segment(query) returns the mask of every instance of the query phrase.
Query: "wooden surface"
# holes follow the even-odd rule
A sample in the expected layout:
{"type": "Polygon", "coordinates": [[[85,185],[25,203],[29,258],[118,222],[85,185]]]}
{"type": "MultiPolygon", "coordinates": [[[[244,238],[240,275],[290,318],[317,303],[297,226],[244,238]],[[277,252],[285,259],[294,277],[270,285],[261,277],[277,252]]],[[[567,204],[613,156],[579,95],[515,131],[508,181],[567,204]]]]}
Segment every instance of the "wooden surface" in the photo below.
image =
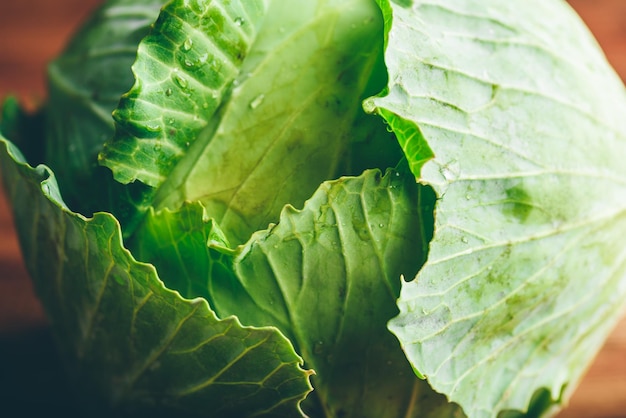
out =
{"type": "MultiPolygon", "coordinates": [[[[63,390],[63,385],[55,382],[49,375],[59,372],[51,363],[55,359],[46,330],[43,312],[34,295],[21,259],[9,210],[4,197],[0,193],[0,406],[6,401],[22,405],[22,417],[30,416],[28,406],[35,402],[56,402],[55,391],[63,390]],[[6,359],[24,351],[28,352],[29,361],[22,364],[18,358],[6,359]],[[46,367],[50,373],[43,377],[31,378],[46,367]],[[32,361],[36,357],[41,361],[32,361]]],[[[0,0],[0,98],[11,93],[18,94],[31,108],[45,96],[44,66],[59,50],[78,24],[99,1],[93,0],[0,0]]],[[[609,418],[626,417],[626,320],[623,320],[612,334],[571,400],[569,407],[560,414],[558,418],[609,418]]],[[[619,74],[626,79],[626,0],[571,0],[570,2],[588,24],[619,74]]],[[[63,411],[64,405],[56,405],[59,411],[63,411]]],[[[53,404],[48,411],[55,410],[53,404]]]]}

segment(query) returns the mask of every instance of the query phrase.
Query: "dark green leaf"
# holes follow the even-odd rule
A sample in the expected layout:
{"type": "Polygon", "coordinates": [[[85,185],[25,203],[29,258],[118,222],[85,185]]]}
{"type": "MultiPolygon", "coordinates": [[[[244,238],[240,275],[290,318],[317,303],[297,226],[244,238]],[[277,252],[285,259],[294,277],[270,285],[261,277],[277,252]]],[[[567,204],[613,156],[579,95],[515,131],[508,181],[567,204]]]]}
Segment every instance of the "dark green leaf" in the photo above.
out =
{"type": "Polygon", "coordinates": [[[176,292],[165,288],[152,265],[137,262],[122,245],[119,223],[108,213],[97,213],[91,219],[72,212],[62,202],[54,174],[45,166],[31,167],[26,164],[17,149],[1,137],[0,160],[5,187],[12,204],[26,264],[49,319],[71,378],[90,415],[222,417],[263,416],[301,416],[299,404],[310,389],[309,373],[301,368],[301,361],[288,340],[277,329],[243,327],[235,317],[218,319],[204,299],[184,299],[176,292]]]}
{"type": "MultiPolygon", "coordinates": [[[[164,0],[109,0],[102,5],[74,36],[62,54],[49,65],[48,72],[49,99],[45,109],[45,159],[36,162],[44,161],[54,170],[69,205],[78,212],[90,214],[98,210],[111,210],[117,213],[128,212],[130,208],[119,208],[117,203],[112,202],[111,195],[116,199],[127,193],[137,194],[135,190],[125,190],[115,184],[108,170],[97,166],[97,156],[103,145],[114,133],[111,113],[116,107],[122,94],[129,89],[133,82],[133,76],[130,68],[136,56],[137,46],[157,16],[164,0]]],[[[44,149],[41,145],[31,143],[23,145],[25,150],[44,149]]],[[[139,204],[140,198],[133,197],[125,200],[139,204]]],[[[32,141],[40,140],[40,136],[33,136],[32,141]]]]}

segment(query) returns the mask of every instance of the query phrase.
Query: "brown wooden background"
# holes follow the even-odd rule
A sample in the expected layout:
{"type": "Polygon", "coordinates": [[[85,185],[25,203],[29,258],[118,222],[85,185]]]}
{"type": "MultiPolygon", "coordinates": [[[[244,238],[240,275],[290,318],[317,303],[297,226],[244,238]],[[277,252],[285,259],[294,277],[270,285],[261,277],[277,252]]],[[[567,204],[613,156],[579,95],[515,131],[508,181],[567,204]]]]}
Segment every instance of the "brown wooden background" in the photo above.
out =
{"type": "MultiPolygon", "coordinates": [[[[19,415],[9,415],[24,417],[41,412],[32,405],[40,405],[48,412],[68,412],[67,407],[57,396],[64,388],[54,357],[42,310],[34,296],[19,253],[10,213],[3,196],[0,192],[0,415],[16,406],[23,410],[19,415]]],[[[45,96],[44,66],[59,50],[78,24],[99,1],[93,0],[0,0],[0,98],[9,93],[16,93],[32,107],[45,96]]],[[[571,400],[568,408],[560,414],[558,418],[609,418],[626,417],[626,320],[623,320],[609,339],[571,400]]],[[[626,0],[570,0],[570,4],[579,12],[591,29],[619,74],[626,80],[626,0]]]]}

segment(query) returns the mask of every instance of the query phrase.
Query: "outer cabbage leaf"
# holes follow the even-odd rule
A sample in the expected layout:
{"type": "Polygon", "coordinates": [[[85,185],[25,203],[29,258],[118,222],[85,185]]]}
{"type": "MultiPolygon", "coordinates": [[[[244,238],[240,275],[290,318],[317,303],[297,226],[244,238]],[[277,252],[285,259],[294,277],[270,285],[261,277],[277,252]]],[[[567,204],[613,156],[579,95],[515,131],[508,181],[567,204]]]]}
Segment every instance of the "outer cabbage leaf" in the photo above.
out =
{"type": "Polygon", "coordinates": [[[566,3],[558,0],[512,2],[505,0],[415,0],[411,4],[382,2],[388,29],[385,58],[390,73],[387,95],[367,101],[366,107],[385,116],[391,125],[404,127],[397,134],[417,178],[433,186],[438,197],[435,213],[435,229],[428,260],[415,280],[404,283],[399,301],[400,314],[389,323],[416,370],[427,377],[433,388],[461,405],[469,417],[494,417],[504,410],[526,411],[534,391],[544,387],[554,402],[565,402],[622,312],[626,295],[626,252],[624,244],[626,196],[626,99],[623,85],[610,68],[590,34],[566,3]],[[435,157],[425,163],[423,151],[429,148],[435,157]]]}
{"type": "Polygon", "coordinates": [[[114,127],[111,113],[116,107],[122,94],[133,85],[133,75],[130,68],[135,59],[139,42],[148,32],[164,2],[160,0],[108,0],[89,18],[60,55],[48,67],[49,98],[44,108],[45,126],[45,145],[30,144],[22,149],[27,154],[31,163],[44,161],[54,170],[68,205],[78,212],[89,214],[97,210],[109,210],[119,215],[131,211],[126,205],[142,205],[138,184],[131,188],[123,188],[116,183],[107,169],[98,167],[96,160],[104,142],[114,134],[114,127]],[[43,150],[42,157],[30,158],[33,150],[43,150]],[[121,203],[116,201],[122,194],[134,194],[121,203]],[[96,181],[100,187],[92,187],[96,181]]]}
{"type": "Polygon", "coordinates": [[[98,213],[89,219],[70,211],[62,201],[53,173],[44,165],[33,168],[25,163],[19,151],[1,136],[0,160],[5,188],[14,208],[14,214],[26,264],[55,334],[62,358],[84,404],[91,416],[186,416],[218,416],[222,417],[267,416],[302,416],[299,404],[310,390],[309,373],[301,368],[301,360],[288,340],[275,328],[244,328],[234,316],[219,320],[204,299],[183,299],[177,292],[167,289],[159,279],[152,265],[137,262],[122,245],[120,227],[115,218],[108,213],[98,213]]]}

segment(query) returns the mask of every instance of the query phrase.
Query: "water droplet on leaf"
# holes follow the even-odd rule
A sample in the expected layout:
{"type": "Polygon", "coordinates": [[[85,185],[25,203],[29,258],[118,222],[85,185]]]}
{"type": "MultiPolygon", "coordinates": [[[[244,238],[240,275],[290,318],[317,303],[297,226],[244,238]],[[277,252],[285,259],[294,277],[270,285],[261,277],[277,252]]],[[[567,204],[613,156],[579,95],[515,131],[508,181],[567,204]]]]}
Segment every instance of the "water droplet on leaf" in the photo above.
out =
{"type": "Polygon", "coordinates": [[[460,170],[459,163],[457,160],[453,160],[440,167],[440,172],[447,181],[451,182],[458,179],[460,170]]]}
{"type": "Polygon", "coordinates": [[[261,105],[265,97],[265,95],[263,94],[258,95],[255,99],[251,101],[249,105],[251,109],[255,109],[261,105]]]}
{"type": "Polygon", "coordinates": [[[192,49],[193,43],[192,39],[188,38],[184,41],[182,47],[184,51],[188,51],[192,49]]]}
{"type": "Polygon", "coordinates": [[[245,24],[245,20],[243,18],[239,17],[238,17],[234,19],[235,24],[238,26],[243,26],[245,24]]]}
{"type": "Polygon", "coordinates": [[[185,89],[188,87],[188,83],[186,79],[183,77],[179,75],[175,75],[174,78],[175,82],[182,88],[185,89]]]}

